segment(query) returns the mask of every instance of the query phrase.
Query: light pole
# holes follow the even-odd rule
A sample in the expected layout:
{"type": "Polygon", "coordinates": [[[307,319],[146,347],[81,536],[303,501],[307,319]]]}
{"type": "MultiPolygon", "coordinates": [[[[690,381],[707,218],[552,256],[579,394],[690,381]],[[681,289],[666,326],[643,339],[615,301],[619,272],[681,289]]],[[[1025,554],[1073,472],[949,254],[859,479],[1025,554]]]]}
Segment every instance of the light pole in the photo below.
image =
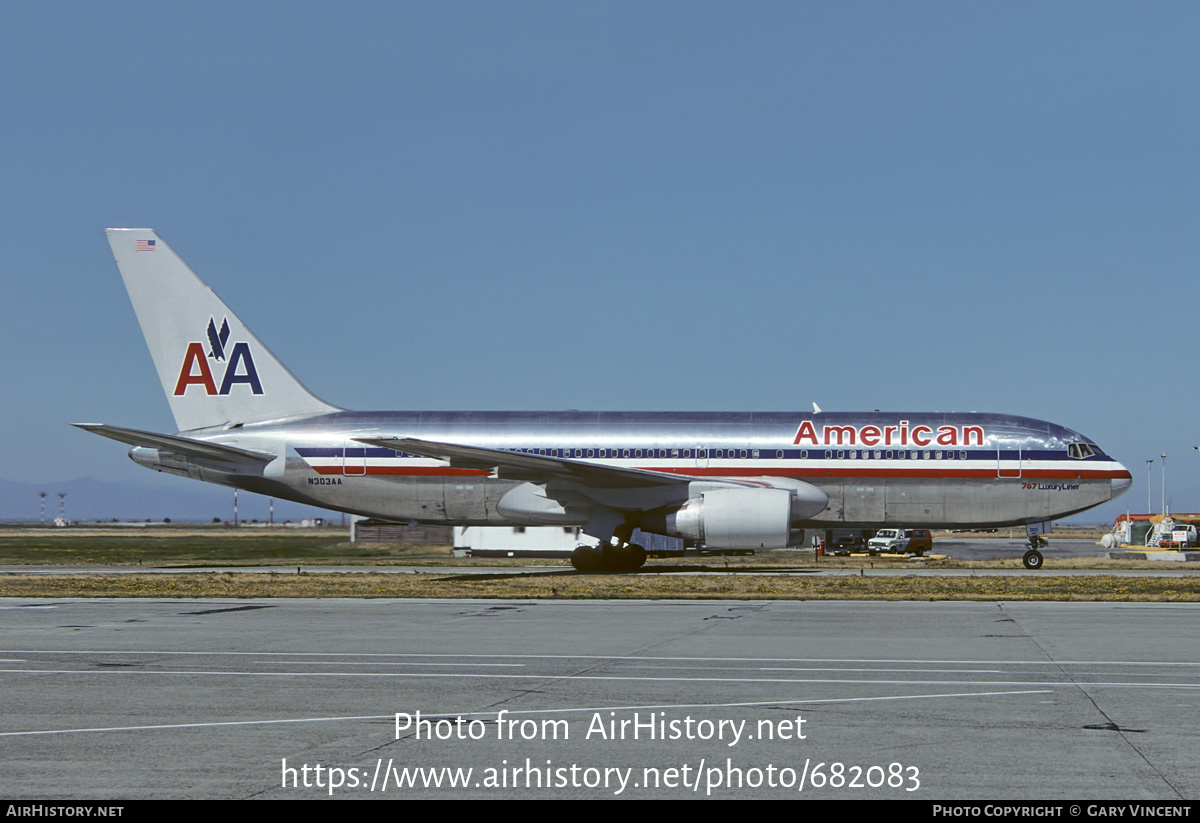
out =
{"type": "Polygon", "coordinates": [[[1147,513],[1153,515],[1151,497],[1151,472],[1153,459],[1147,459],[1147,501],[1148,499],[1147,508],[1147,513]]]}
{"type": "MultiPolygon", "coordinates": [[[[1200,445],[1197,445],[1193,447],[1196,451],[1198,455],[1199,458],[1200,456],[1200,445]]],[[[1196,512],[1200,513],[1200,508],[1198,508],[1196,512]]]]}
{"type": "Polygon", "coordinates": [[[1161,454],[1162,462],[1162,510],[1164,515],[1167,515],[1167,510],[1165,490],[1166,486],[1166,462],[1167,456],[1166,452],[1161,454]]]}

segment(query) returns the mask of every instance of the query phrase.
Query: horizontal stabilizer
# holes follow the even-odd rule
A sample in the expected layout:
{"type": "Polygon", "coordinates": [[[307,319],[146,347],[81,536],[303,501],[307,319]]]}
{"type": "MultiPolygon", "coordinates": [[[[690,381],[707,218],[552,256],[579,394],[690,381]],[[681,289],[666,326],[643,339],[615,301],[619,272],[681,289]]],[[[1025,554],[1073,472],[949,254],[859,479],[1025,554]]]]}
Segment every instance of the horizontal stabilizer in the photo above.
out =
{"type": "Polygon", "coordinates": [[[79,428],[129,445],[156,449],[201,458],[226,462],[241,463],[248,461],[267,463],[275,459],[278,455],[272,453],[250,450],[177,436],[99,424],[72,424],[79,428]]]}

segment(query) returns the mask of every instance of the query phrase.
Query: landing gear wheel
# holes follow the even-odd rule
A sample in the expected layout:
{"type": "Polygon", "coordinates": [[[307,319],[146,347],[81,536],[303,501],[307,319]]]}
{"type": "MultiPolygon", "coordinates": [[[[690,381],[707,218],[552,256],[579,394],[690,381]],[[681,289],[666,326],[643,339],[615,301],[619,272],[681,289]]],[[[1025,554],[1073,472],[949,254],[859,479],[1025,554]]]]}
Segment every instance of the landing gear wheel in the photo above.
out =
{"type": "Polygon", "coordinates": [[[600,571],[603,565],[603,555],[600,547],[586,546],[579,546],[572,552],[571,559],[572,566],[578,571],[586,573],[600,571]]]}
{"type": "Polygon", "coordinates": [[[645,548],[637,544],[628,544],[625,548],[625,562],[622,571],[634,571],[642,567],[646,560],[647,554],[645,548]]]}
{"type": "Polygon", "coordinates": [[[1025,568],[1033,570],[1040,569],[1044,564],[1044,559],[1041,553],[1035,549],[1031,549],[1024,554],[1023,561],[1025,568]]]}
{"type": "Polygon", "coordinates": [[[578,571],[585,573],[628,572],[637,570],[644,564],[647,556],[644,548],[636,544],[627,544],[619,547],[610,545],[586,546],[579,546],[572,552],[571,559],[572,566],[578,571]]]}

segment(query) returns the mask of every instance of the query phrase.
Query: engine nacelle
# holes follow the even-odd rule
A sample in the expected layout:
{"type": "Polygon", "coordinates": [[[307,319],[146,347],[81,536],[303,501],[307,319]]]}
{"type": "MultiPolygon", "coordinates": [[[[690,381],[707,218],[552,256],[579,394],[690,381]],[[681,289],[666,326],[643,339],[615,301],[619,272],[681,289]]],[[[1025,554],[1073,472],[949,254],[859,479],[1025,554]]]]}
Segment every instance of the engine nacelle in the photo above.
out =
{"type": "Polygon", "coordinates": [[[703,492],[700,497],[689,499],[682,507],[665,517],[668,534],[695,540],[703,540],[707,547],[715,549],[771,549],[788,547],[791,529],[793,493],[783,489],[718,489],[703,492]]]}
{"type": "Polygon", "coordinates": [[[187,456],[163,450],[140,446],[136,446],[128,451],[130,459],[142,466],[158,471],[196,479],[201,479],[199,466],[190,463],[187,456]]]}

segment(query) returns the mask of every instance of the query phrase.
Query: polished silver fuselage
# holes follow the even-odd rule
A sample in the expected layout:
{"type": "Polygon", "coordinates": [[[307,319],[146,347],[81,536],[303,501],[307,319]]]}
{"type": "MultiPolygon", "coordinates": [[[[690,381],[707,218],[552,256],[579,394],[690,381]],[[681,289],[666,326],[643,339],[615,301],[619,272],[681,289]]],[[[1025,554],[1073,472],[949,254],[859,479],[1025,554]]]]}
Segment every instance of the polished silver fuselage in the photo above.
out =
{"type": "Polygon", "coordinates": [[[1082,435],[1054,424],[1016,416],[984,414],[874,413],[415,412],[342,412],[289,421],[247,424],[236,429],[187,432],[187,437],[280,455],[265,466],[229,471],[229,464],[135,448],[130,456],[147,467],[336,510],[402,522],[524,526],[552,524],[586,526],[598,507],[628,511],[681,505],[714,482],[729,481],[768,485],[791,481],[816,487],[829,498],[824,510],[794,520],[793,527],[849,527],[866,529],[895,525],[953,528],[1031,524],[1069,516],[1108,501],[1128,488],[1131,474],[1082,435]],[[673,475],[692,480],[644,504],[626,505],[618,493],[590,492],[553,511],[529,511],[503,501],[518,499],[530,481],[503,479],[483,468],[456,468],[447,462],[363,444],[360,438],[415,438],[673,475]],[[1088,444],[1086,456],[1072,456],[1071,444],[1088,444]]]}

